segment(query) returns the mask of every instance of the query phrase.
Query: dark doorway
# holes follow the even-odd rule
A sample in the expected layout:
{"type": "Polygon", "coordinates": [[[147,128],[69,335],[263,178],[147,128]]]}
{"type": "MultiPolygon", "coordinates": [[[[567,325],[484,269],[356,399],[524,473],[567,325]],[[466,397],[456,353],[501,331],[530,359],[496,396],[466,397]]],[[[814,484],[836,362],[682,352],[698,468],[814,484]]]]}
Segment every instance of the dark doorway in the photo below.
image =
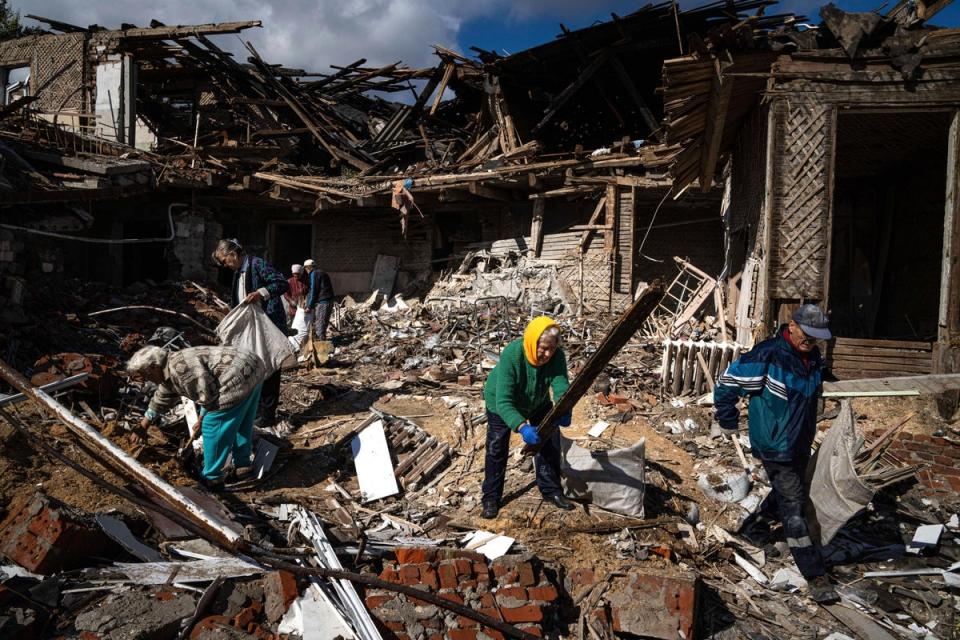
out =
{"type": "Polygon", "coordinates": [[[830,263],[829,307],[834,335],[855,338],[932,341],[936,339],[939,303],[946,182],[949,112],[889,112],[885,113],[845,113],[838,116],[835,164],[835,183],[830,263]]]}
{"type": "MultiPolygon", "coordinates": [[[[150,242],[150,243],[123,244],[122,281],[124,286],[137,282],[149,280],[156,283],[163,282],[168,277],[168,266],[165,253],[170,246],[168,242],[150,242]]],[[[123,235],[124,239],[143,238],[159,238],[170,237],[170,226],[167,220],[146,221],[139,220],[123,222],[123,235]]]]}
{"type": "Polygon", "coordinates": [[[302,264],[305,259],[312,257],[313,244],[312,223],[278,223],[274,225],[273,244],[271,255],[271,263],[288,277],[291,275],[290,268],[292,264],[302,264]]]}

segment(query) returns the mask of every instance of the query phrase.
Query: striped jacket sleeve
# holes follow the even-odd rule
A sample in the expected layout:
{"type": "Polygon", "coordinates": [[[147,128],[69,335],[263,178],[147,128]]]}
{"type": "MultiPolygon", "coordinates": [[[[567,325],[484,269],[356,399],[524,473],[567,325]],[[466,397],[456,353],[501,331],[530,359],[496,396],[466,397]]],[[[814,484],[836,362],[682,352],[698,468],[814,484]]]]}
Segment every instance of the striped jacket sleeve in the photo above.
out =
{"type": "Polygon", "coordinates": [[[755,353],[749,352],[731,364],[720,377],[714,389],[714,400],[716,419],[723,429],[736,429],[738,425],[739,411],[737,407],[737,402],[740,397],[761,394],[767,381],[768,362],[755,357],[755,353]]]}

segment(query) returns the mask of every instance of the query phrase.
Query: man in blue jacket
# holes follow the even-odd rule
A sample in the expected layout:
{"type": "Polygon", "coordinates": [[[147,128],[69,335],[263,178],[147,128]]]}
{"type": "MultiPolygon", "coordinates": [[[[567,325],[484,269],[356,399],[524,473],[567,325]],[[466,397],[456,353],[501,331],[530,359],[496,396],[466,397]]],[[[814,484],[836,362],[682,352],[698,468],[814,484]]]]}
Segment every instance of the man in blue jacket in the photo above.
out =
{"type": "MultiPolygon", "coordinates": [[[[289,285],[282,273],[262,258],[249,255],[236,239],[222,239],[213,253],[214,262],[219,266],[234,270],[233,283],[231,289],[231,305],[259,303],[273,323],[286,335],[286,314],[281,296],[289,290],[289,285]]],[[[277,422],[276,414],[280,398],[281,374],[279,369],[263,382],[260,402],[261,408],[260,427],[273,427],[277,422]]]]}
{"type": "Polygon", "coordinates": [[[306,259],[304,263],[304,269],[308,274],[308,292],[306,302],[306,310],[312,319],[315,337],[320,340],[326,340],[326,334],[333,302],[334,294],[332,283],[327,273],[316,268],[313,259],[306,259]]]}
{"type": "Polygon", "coordinates": [[[786,540],[800,572],[808,582],[812,598],[822,604],[838,601],[838,595],[830,583],[819,547],[814,544],[804,512],[809,493],[805,480],[812,442],[816,433],[816,416],[825,365],[815,341],[831,339],[827,316],[814,304],[804,304],[794,314],[790,322],[779,327],[776,336],[760,343],[729,366],[719,379],[714,391],[716,418],[721,428],[736,437],[739,414],[737,402],[740,397],[749,397],[748,414],[750,442],[753,454],[760,459],[769,478],[772,490],[758,512],[746,524],[745,530],[768,532],[777,516],[782,524],[786,540]]]}

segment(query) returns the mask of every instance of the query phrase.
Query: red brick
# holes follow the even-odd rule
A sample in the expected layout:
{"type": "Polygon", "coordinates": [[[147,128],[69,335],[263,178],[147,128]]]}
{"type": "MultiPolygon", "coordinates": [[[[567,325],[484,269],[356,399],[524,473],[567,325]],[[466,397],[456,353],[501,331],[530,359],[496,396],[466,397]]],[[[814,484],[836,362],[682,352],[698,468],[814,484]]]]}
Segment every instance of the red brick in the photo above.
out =
{"type": "Polygon", "coordinates": [[[551,602],[557,599],[559,595],[555,587],[551,585],[544,586],[532,587],[527,590],[529,599],[539,601],[551,602]]]}
{"type": "Polygon", "coordinates": [[[607,611],[605,607],[601,607],[593,610],[591,615],[603,624],[610,624],[610,619],[607,611]]]}
{"type": "Polygon", "coordinates": [[[444,638],[443,634],[433,634],[429,636],[428,640],[444,640],[444,638]]]}
{"type": "Polygon", "coordinates": [[[495,601],[493,595],[489,593],[484,593],[481,597],[481,606],[487,608],[491,608],[495,606],[495,601]]]}
{"type": "Polygon", "coordinates": [[[455,564],[456,572],[458,576],[473,576],[473,565],[470,560],[463,558],[458,558],[454,560],[455,564]]]}
{"type": "Polygon", "coordinates": [[[640,636],[672,637],[679,632],[681,637],[692,637],[696,613],[698,582],[696,575],[661,575],[653,569],[631,574],[629,585],[615,591],[611,589],[608,599],[611,605],[612,626],[615,632],[640,636]]]}
{"type": "Polygon", "coordinates": [[[935,445],[935,450],[939,450],[944,447],[953,446],[951,442],[946,439],[946,438],[938,436],[932,436],[932,444],[935,445]]]}
{"type": "Polygon", "coordinates": [[[381,572],[379,576],[380,579],[388,582],[395,583],[399,583],[399,577],[398,572],[394,569],[389,567],[385,567],[381,572]]]}
{"type": "Polygon", "coordinates": [[[392,631],[405,631],[406,629],[405,623],[398,621],[383,621],[382,624],[392,631]]]}
{"type": "Polygon", "coordinates": [[[520,600],[527,600],[527,589],[520,587],[502,587],[496,590],[496,594],[498,598],[514,598],[520,600]]]}
{"type": "Polygon", "coordinates": [[[454,561],[443,561],[437,568],[437,575],[440,588],[448,589],[452,589],[456,587],[458,581],[456,567],[454,561]]]}
{"type": "Polygon", "coordinates": [[[365,602],[368,609],[377,609],[385,603],[395,599],[395,595],[369,595],[365,598],[365,602]]]}
{"type": "Polygon", "coordinates": [[[477,640],[477,629],[448,629],[447,634],[450,640],[477,640]]]}
{"type": "Polygon", "coordinates": [[[196,624],[191,632],[190,638],[193,640],[205,636],[210,632],[218,634],[222,634],[223,630],[221,626],[230,626],[230,619],[222,615],[211,615],[202,619],[196,624]]]}
{"type": "Polygon", "coordinates": [[[493,619],[503,621],[503,617],[500,612],[497,608],[490,607],[490,608],[483,607],[478,612],[489,617],[493,619]]]}
{"type": "Polygon", "coordinates": [[[518,576],[518,582],[525,587],[533,586],[537,584],[537,580],[531,563],[527,562],[523,562],[517,564],[518,576]]]}
{"type": "Polygon", "coordinates": [[[256,615],[256,613],[252,607],[247,607],[243,609],[234,617],[232,622],[234,626],[241,629],[245,629],[252,622],[256,615]]]}
{"type": "Polygon", "coordinates": [[[487,627],[482,627],[481,632],[488,636],[494,640],[506,640],[504,635],[500,632],[494,629],[487,627]]]}
{"type": "Polygon", "coordinates": [[[84,631],[80,633],[80,640],[101,640],[101,637],[97,634],[93,632],[88,631],[84,631]]]}
{"type": "Polygon", "coordinates": [[[948,477],[946,479],[952,490],[955,491],[960,492],[960,477],[948,477]]]}
{"type": "Polygon", "coordinates": [[[460,627],[475,627],[480,626],[478,622],[470,618],[460,615],[458,618],[458,623],[460,627]]]}
{"type": "Polygon", "coordinates": [[[34,573],[47,574],[62,570],[80,567],[87,563],[89,556],[110,556],[116,547],[99,528],[90,526],[74,515],[67,506],[37,491],[10,505],[6,518],[0,524],[0,554],[8,559],[34,573]]]}
{"type": "Polygon", "coordinates": [[[438,560],[449,560],[464,559],[473,562],[479,562],[486,563],[486,557],[482,554],[476,551],[452,548],[441,548],[436,550],[438,560]]]}
{"type": "Polygon", "coordinates": [[[926,449],[925,445],[920,443],[914,442],[903,442],[903,448],[910,451],[925,451],[926,449]]]}
{"type": "Polygon", "coordinates": [[[525,632],[538,637],[542,637],[542,631],[539,627],[532,625],[519,625],[518,629],[525,632]]]}
{"type": "Polygon", "coordinates": [[[410,638],[408,634],[404,633],[396,633],[395,636],[395,640],[410,640],[410,638]]]}
{"type": "Polygon", "coordinates": [[[265,608],[267,619],[272,623],[278,622],[286,612],[290,605],[299,595],[299,591],[295,576],[288,571],[277,571],[267,574],[263,581],[265,596],[265,608]]]}
{"type": "Polygon", "coordinates": [[[478,586],[478,582],[475,580],[461,580],[458,587],[461,591],[471,588],[476,589],[478,586]]]}
{"type": "Polygon", "coordinates": [[[419,566],[407,564],[408,565],[402,565],[399,570],[399,576],[401,584],[409,585],[418,584],[420,580],[420,571],[418,567],[419,566]]]}
{"type": "MultiPolygon", "coordinates": [[[[928,443],[933,441],[932,437],[928,435],[924,434],[914,433],[916,434],[912,434],[912,440],[919,442],[926,442],[928,443]]],[[[901,438],[908,434],[902,433],[901,438]]]]}
{"type": "Polygon", "coordinates": [[[952,467],[956,462],[952,457],[940,455],[933,456],[933,461],[938,464],[948,467],[952,467]]]}
{"type": "Polygon", "coordinates": [[[543,618],[543,611],[541,606],[532,604],[513,608],[506,607],[501,609],[505,621],[510,623],[529,622],[540,622],[543,618]]]}
{"type": "Polygon", "coordinates": [[[474,573],[478,576],[485,575],[489,575],[490,570],[489,565],[485,562],[481,562],[475,561],[473,564],[473,569],[474,573]]]}
{"type": "Polygon", "coordinates": [[[434,561],[436,557],[436,550],[417,547],[400,547],[395,550],[397,561],[402,564],[420,564],[434,561]]]}
{"type": "Polygon", "coordinates": [[[419,565],[420,575],[420,584],[427,586],[432,590],[436,590],[439,586],[437,572],[430,563],[423,563],[419,565]]]}
{"type": "Polygon", "coordinates": [[[595,573],[593,569],[589,567],[582,567],[574,570],[570,575],[571,580],[574,585],[578,587],[584,587],[592,585],[596,582],[595,573]]]}
{"type": "Polygon", "coordinates": [[[460,595],[453,591],[445,591],[441,590],[438,594],[440,598],[462,605],[464,604],[464,600],[460,595]]]}

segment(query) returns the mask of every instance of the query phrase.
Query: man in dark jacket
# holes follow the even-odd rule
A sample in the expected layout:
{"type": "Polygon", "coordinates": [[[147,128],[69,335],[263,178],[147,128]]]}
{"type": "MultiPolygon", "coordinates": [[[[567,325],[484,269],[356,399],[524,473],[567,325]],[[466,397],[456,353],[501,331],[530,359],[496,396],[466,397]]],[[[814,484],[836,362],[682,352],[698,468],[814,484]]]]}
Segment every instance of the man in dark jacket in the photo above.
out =
{"type": "Polygon", "coordinates": [[[782,523],[787,543],[801,573],[808,582],[812,598],[819,603],[835,602],[838,597],[828,578],[819,547],[812,541],[804,510],[810,492],[805,480],[811,447],[816,431],[817,404],[822,391],[823,361],[815,341],[831,339],[827,316],[815,305],[805,304],[798,309],[789,323],[780,327],[776,336],[760,343],[729,366],[719,379],[714,391],[714,402],[718,424],[733,437],[737,437],[739,412],[737,402],[739,397],[749,396],[748,414],[750,442],[753,454],[760,459],[769,478],[772,490],[758,512],[745,522],[744,533],[767,533],[776,516],[782,523]]]}
{"type": "Polygon", "coordinates": [[[334,293],[331,281],[327,273],[316,268],[313,259],[307,259],[304,263],[304,269],[308,274],[308,290],[306,304],[307,313],[313,318],[315,337],[321,340],[326,340],[326,333],[332,308],[334,293]]]}
{"type": "MultiPolygon", "coordinates": [[[[248,255],[236,239],[222,239],[213,254],[213,259],[219,266],[228,268],[234,271],[233,283],[231,289],[231,303],[233,307],[243,304],[259,303],[273,323],[286,335],[286,316],[282,297],[288,290],[289,286],[282,273],[265,260],[259,257],[248,255]]],[[[261,426],[270,427],[276,423],[276,414],[280,397],[281,374],[279,369],[263,382],[261,397],[261,426]]]]}

